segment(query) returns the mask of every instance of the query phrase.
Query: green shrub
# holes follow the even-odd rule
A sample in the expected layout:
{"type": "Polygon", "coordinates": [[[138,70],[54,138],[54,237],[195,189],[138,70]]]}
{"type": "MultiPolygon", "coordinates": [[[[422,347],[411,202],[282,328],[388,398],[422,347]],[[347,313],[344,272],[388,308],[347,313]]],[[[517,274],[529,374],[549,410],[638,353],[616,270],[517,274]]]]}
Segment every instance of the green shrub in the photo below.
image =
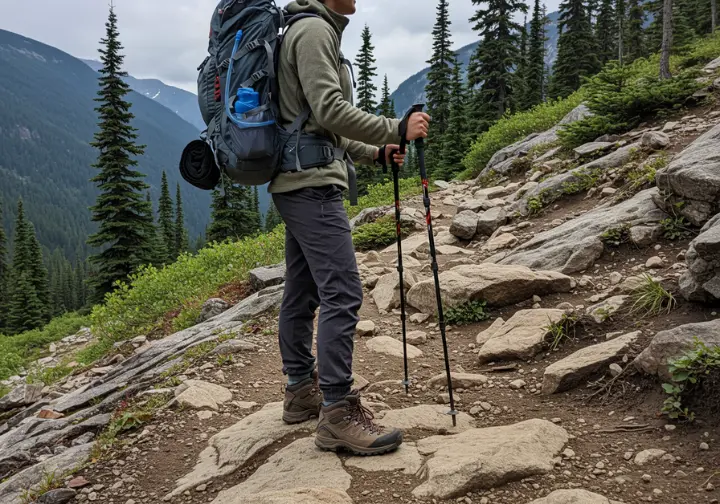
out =
{"type": "Polygon", "coordinates": [[[716,32],[715,34],[699,39],[693,43],[691,47],[687,50],[680,53],[670,60],[676,63],[678,68],[686,69],[687,68],[702,66],[717,58],[720,53],[720,32],[716,32]]]}
{"type": "Polygon", "coordinates": [[[567,126],[560,131],[559,135],[564,146],[571,148],[593,140],[602,135],[624,132],[638,126],[643,120],[655,116],[659,111],[678,108],[701,86],[694,80],[698,73],[694,70],[689,70],[678,73],[675,77],[667,80],[660,80],[658,76],[658,66],[655,60],[640,59],[629,65],[622,66],[615,62],[609,62],[600,73],[590,79],[584,87],[587,105],[594,115],[567,126]]]}
{"type": "Polygon", "coordinates": [[[495,152],[514,143],[533,133],[542,132],[554,126],[566,115],[581,103],[583,99],[583,92],[579,91],[567,98],[541,104],[528,111],[507,115],[479,136],[463,161],[466,170],[460,175],[460,179],[468,179],[476,177],[484,168],[495,152]]]}
{"type": "Polygon", "coordinates": [[[650,275],[645,274],[643,278],[643,283],[634,290],[631,297],[634,302],[631,310],[632,314],[641,312],[646,316],[657,316],[664,312],[669,314],[677,304],[673,294],[666,290],[659,281],[654,280],[650,275]]]}
{"type": "Polygon", "coordinates": [[[674,216],[663,220],[661,224],[663,228],[663,234],[664,238],[674,241],[688,237],[692,232],[689,227],[689,223],[683,216],[674,216]]]}
{"type": "MultiPolygon", "coordinates": [[[[396,225],[394,216],[383,216],[374,222],[363,225],[357,228],[353,233],[353,243],[356,249],[360,251],[372,250],[387,246],[396,242],[396,225]]],[[[406,222],[404,222],[401,230],[403,236],[407,236],[413,228],[406,222]]]]}
{"type": "MultiPolygon", "coordinates": [[[[351,206],[349,202],[345,200],[345,207],[349,217],[351,219],[359,214],[363,209],[388,205],[394,205],[394,187],[393,182],[386,182],[386,183],[371,185],[368,189],[368,194],[359,198],[357,206],[351,206]]],[[[422,193],[422,187],[419,176],[416,178],[399,179],[400,198],[404,199],[408,197],[418,195],[422,193]]]]}
{"type": "Polygon", "coordinates": [[[38,359],[41,355],[41,351],[48,345],[78,332],[82,327],[90,325],[90,321],[88,317],[81,316],[75,313],[69,313],[54,319],[43,328],[25,332],[15,336],[6,336],[0,335],[0,379],[5,379],[16,374],[31,362],[38,359]]]}
{"type": "Polygon", "coordinates": [[[69,367],[65,364],[61,364],[54,367],[31,370],[26,380],[29,383],[40,383],[48,386],[56,383],[72,373],[74,368],[69,367]]]}
{"type": "Polygon", "coordinates": [[[625,225],[617,228],[612,228],[605,231],[601,236],[601,240],[606,246],[613,247],[619,247],[623,244],[629,242],[629,226],[625,225]]]}
{"type": "Polygon", "coordinates": [[[490,316],[486,309],[486,302],[482,301],[471,301],[455,307],[448,309],[445,314],[445,321],[451,325],[463,325],[480,322],[487,320],[490,316]]]}
{"type": "Polygon", "coordinates": [[[663,384],[664,391],[670,396],[664,403],[663,412],[673,419],[685,419],[690,421],[694,420],[695,415],[685,404],[695,389],[702,386],[704,380],[708,378],[712,373],[717,373],[720,369],[720,347],[717,346],[710,348],[696,338],[692,349],[679,357],[669,361],[669,370],[672,382],[663,384]]]}

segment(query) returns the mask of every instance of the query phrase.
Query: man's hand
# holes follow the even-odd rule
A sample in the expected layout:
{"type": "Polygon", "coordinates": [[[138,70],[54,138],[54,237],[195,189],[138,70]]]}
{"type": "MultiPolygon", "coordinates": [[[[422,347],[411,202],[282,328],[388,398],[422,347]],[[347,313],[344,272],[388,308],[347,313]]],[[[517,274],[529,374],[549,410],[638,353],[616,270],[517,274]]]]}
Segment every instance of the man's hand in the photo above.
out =
{"type": "Polygon", "coordinates": [[[375,156],[374,161],[379,163],[384,166],[391,166],[393,159],[393,151],[394,153],[394,160],[397,165],[401,167],[403,166],[406,155],[399,152],[400,146],[393,144],[389,144],[384,146],[376,152],[375,156]],[[384,162],[379,158],[383,153],[385,157],[384,162]]]}
{"type": "Polygon", "coordinates": [[[423,112],[417,112],[412,114],[411,114],[408,120],[406,135],[408,141],[413,141],[420,138],[427,138],[430,120],[430,116],[423,112]]]}

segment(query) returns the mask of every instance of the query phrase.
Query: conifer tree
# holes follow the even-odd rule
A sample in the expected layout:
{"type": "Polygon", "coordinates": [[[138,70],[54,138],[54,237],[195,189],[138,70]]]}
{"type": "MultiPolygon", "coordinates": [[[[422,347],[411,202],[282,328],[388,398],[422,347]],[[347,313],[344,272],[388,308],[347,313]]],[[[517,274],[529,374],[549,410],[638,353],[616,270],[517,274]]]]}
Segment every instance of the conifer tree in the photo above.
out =
{"type": "Polygon", "coordinates": [[[546,18],[539,0],[535,0],[533,10],[533,14],[531,22],[531,28],[529,40],[526,87],[526,105],[530,108],[543,102],[544,98],[545,62],[545,44],[546,40],[545,33],[546,18]]]}
{"type": "Polygon", "coordinates": [[[265,218],[265,225],[264,227],[266,232],[269,232],[282,223],[282,219],[273,201],[271,201],[268,211],[265,218]]]}
{"type": "Polygon", "coordinates": [[[217,189],[212,192],[212,220],[207,233],[208,241],[222,242],[228,239],[237,240],[255,233],[255,215],[250,188],[237,185],[226,179],[224,185],[224,193],[217,189]]]}
{"type": "Polygon", "coordinates": [[[76,306],[77,309],[81,309],[86,306],[87,298],[86,272],[84,263],[77,256],[75,266],[75,278],[76,306]]]}
{"type": "Polygon", "coordinates": [[[617,44],[616,40],[617,28],[617,22],[615,13],[614,0],[602,0],[597,20],[595,32],[598,46],[598,58],[601,65],[603,65],[609,61],[617,58],[617,44]]]}
{"type": "Polygon", "coordinates": [[[41,327],[44,319],[43,311],[43,307],[32,284],[30,272],[22,271],[21,273],[14,275],[9,304],[8,317],[8,330],[9,334],[18,334],[23,332],[41,327]]]}
{"type": "Polygon", "coordinates": [[[513,20],[516,14],[527,11],[527,6],[520,0],[471,0],[474,5],[487,4],[486,8],[479,8],[470,20],[474,24],[473,30],[478,32],[482,40],[472,57],[469,72],[469,78],[471,89],[480,84],[480,91],[473,93],[473,101],[472,114],[477,132],[487,130],[496,120],[500,119],[513,104],[513,77],[512,72],[519,60],[518,46],[521,26],[513,20]]]}
{"type": "Polygon", "coordinates": [[[388,118],[396,118],[396,114],[394,108],[394,103],[390,97],[390,92],[387,75],[385,73],[382,91],[382,99],[379,108],[379,114],[388,118]]]}
{"type": "Polygon", "coordinates": [[[550,87],[550,96],[555,97],[566,97],[579,88],[582,83],[583,77],[592,76],[601,69],[596,49],[596,45],[592,28],[583,0],[564,0],[560,5],[559,29],[561,33],[558,40],[558,51],[550,87]]]}
{"type": "Polygon", "coordinates": [[[2,199],[0,199],[0,333],[3,332],[7,324],[7,312],[9,308],[8,304],[9,286],[9,279],[10,270],[7,257],[7,237],[4,226],[3,219],[3,212],[2,199]]]}
{"type": "Polygon", "coordinates": [[[515,101],[516,105],[515,110],[527,110],[530,106],[530,98],[528,94],[528,36],[526,28],[527,22],[526,17],[521,30],[520,49],[519,60],[517,65],[517,69],[515,73],[515,92],[516,96],[515,101]]]}
{"type": "Polygon", "coordinates": [[[587,15],[593,29],[593,33],[595,30],[595,28],[598,21],[599,11],[599,0],[587,0],[587,15]]]}
{"type": "Polygon", "coordinates": [[[427,84],[425,90],[427,98],[428,114],[433,118],[431,122],[428,136],[427,163],[431,171],[440,164],[440,160],[443,149],[443,142],[448,129],[450,113],[450,100],[452,75],[455,56],[451,48],[452,44],[450,30],[451,22],[449,18],[448,0],[439,0],[436,10],[436,21],[432,32],[433,38],[433,52],[431,58],[427,62],[430,66],[427,84]]]}
{"type": "Polygon", "coordinates": [[[661,51],[660,66],[660,79],[670,79],[672,76],[670,72],[670,56],[673,39],[673,0],[664,0],[663,15],[663,35],[661,51]]]}
{"type": "Polygon", "coordinates": [[[438,176],[442,176],[446,178],[450,178],[461,170],[461,162],[465,155],[468,145],[468,141],[467,122],[465,113],[466,107],[466,102],[465,89],[462,76],[462,63],[456,60],[453,69],[453,75],[451,83],[450,110],[450,116],[448,128],[443,144],[442,160],[443,170],[438,176]]]}
{"type": "Polygon", "coordinates": [[[74,311],[78,309],[75,288],[75,275],[71,263],[66,259],[64,259],[63,280],[63,291],[64,303],[67,310],[74,311]]]}
{"type": "Polygon", "coordinates": [[[174,206],[170,193],[166,172],[164,170],[162,174],[161,192],[158,210],[158,224],[162,245],[165,251],[165,257],[163,262],[167,264],[173,262],[175,258],[174,252],[176,248],[174,206]]]}
{"type": "Polygon", "coordinates": [[[178,183],[176,187],[176,210],[175,214],[176,218],[174,229],[174,244],[175,242],[174,253],[175,257],[177,257],[189,250],[189,237],[187,229],[185,226],[184,217],[184,212],[180,184],[178,183]]]}
{"type": "Polygon", "coordinates": [[[356,59],[355,64],[358,69],[357,90],[358,103],[357,104],[358,108],[368,113],[376,113],[377,108],[377,104],[375,100],[375,94],[378,88],[374,85],[373,78],[377,76],[375,64],[374,47],[372,44],[372,36],[368,25],[365,25],[362,34],[362,45],[359,53],[356,59]]]}
{"type": "Polygon", "coordinates": [[[644,10],[640,0],[629,0],[627,5],[628,9],[627,31],[625,39],[628,59],[627,62],[631,62],[645,55],[644,30],[643,31],[644,15],[644,10]]]}
{"type": "Polygon", "coordinates": [[[617,58],[620,65],[624,65],[625,43],[625,32],[626,22],[625,18],[627,13],[627,9],[626,0],[616,0],[616,9],[615,7],[617,24],[617,47],[618,51],[617,58]]]}
{"type": "Polygon", "coordinates": [[[96,101],[100,104],[96,109],[100,118],[99,129],[91,145],[99,150],[98,160],[94,165],[100,172],[90,180],[98,185],[100,192],[95,205],[91,208],[93,221],[99,223],[99,231],[88,238],[88,245],[103,250],[90,258],[98,268],[92,279],[94,300],[100,303],[106,294],[112,291],[116,281],[125,279],[142,265],[147,263],[151,253],[149,239],[152,232],[152,221],[148,205],[141,193],[149,187],[143,180],[144,174],[134,169],[137,165],[135,157],[144,154],[144,146],[136,144],[137,133],[130,123],[133,117],[130,111],[131,105],[125,98],[131,88],[122,80],[127,74],[122,69],[124,57],[117,27],[117,17],[111,5],[106,30],[106,37],[100,41],[103,46],[100,50],[102,63],[99,92],[96,101]]]}
{"type": "Polygon", "coordinates": [[[160,267],[168,263],[168,251],[164,240],[162,236],[161,222],[155,222],[155,214],[150,191],[147,191],[146,196],[146,201],[148,205],[149,215],[153,223],[149,238],[149,244],[151,252],[148,261],[148,263],[156,267],[160,267]]]}

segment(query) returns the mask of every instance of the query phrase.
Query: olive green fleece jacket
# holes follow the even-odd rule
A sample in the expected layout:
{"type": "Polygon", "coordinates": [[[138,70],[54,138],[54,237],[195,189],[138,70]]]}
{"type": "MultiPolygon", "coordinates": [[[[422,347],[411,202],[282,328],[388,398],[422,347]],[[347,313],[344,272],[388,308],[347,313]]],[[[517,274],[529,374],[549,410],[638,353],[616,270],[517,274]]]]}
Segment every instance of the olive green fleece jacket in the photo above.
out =
{"type": "MultiPolygon", "coordinates": [[[[278,76],[280,110],[282,126],[288,127],[309,104],[312,113],[303,131],[324,136],[330,139],[336,147],[344,148],[356,164],[372,164],[378,146],[391,143],[399,144],[399,120],[389,119],[364,112],[353,105],[353,86],[348,68],[341,63],[341,47],[342,34],[349,21],[346,17],[334,12],[317,0],[296,0],[288,5],[287,9],[291,14],[306,13],[318,14],[320,18],[301,19],[290,28],[281,46],[278,76]]],[[[272,193],[283,193],[307,187],[317,187],[334,184],[344,189],[348,189],[348,178],[347,167],[344,161],[337,160],[325,167],[308,169],[298,173],[280,173],[271,183],[268,191],[272,193]]]]}

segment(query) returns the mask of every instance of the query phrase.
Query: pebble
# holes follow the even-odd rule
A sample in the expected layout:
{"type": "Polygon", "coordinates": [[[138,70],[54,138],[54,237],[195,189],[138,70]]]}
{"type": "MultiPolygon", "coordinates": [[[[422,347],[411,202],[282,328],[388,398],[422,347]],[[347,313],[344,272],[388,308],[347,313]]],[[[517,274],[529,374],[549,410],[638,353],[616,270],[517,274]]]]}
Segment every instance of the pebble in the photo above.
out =
{"type": "Polygon", "coordinates": [[[709,445],[707,443],[703,442],[699,445],[700,450],[705,451],[709,450],[709,445]]]}
{"type": "Polygon", "coordinates": [[[661,258],[657,256],[656,256],[649,258],[645,264],[646,268],[659,269],[663,267],[663,262],[661,258]]]}
{"type": "Polygon", "coordinates": [[[647,483],[651,481],[652,481],[652,476],[648,474],[644,474],[642,477],[642,480],[647,483]]]}
{"type": "Polygon", "coordinates": [[[713,484],[712,483],[708,483],[706,487],[706,491],[710,492],[714,490],[715,488],[713,484]]]}
{"type": "Polygon", "coordinates": [[[205,492],[207,489],[207,485],[205,484],[201,484],[195,488],[196,492],[205,492]]]}
{"type": "Polygon", "coordinates": [[[677,427],[676,426],[671,424],[668,424],[664,426],[667,431],[675,431],[677,427]]]}
{"type": "Polygon", "coordinates": [[[98,499],[98,495],[96,492],[92,492],[88,494],[88,500],[91,501],[95,501],[98,499]]]}
{"type": "Polygon", "coordinates": [[[522,380],[516,380],[510,383],[510,388],[515,390],[519,390],[525,387],[526,386],[526,382],[522,380]]]}

